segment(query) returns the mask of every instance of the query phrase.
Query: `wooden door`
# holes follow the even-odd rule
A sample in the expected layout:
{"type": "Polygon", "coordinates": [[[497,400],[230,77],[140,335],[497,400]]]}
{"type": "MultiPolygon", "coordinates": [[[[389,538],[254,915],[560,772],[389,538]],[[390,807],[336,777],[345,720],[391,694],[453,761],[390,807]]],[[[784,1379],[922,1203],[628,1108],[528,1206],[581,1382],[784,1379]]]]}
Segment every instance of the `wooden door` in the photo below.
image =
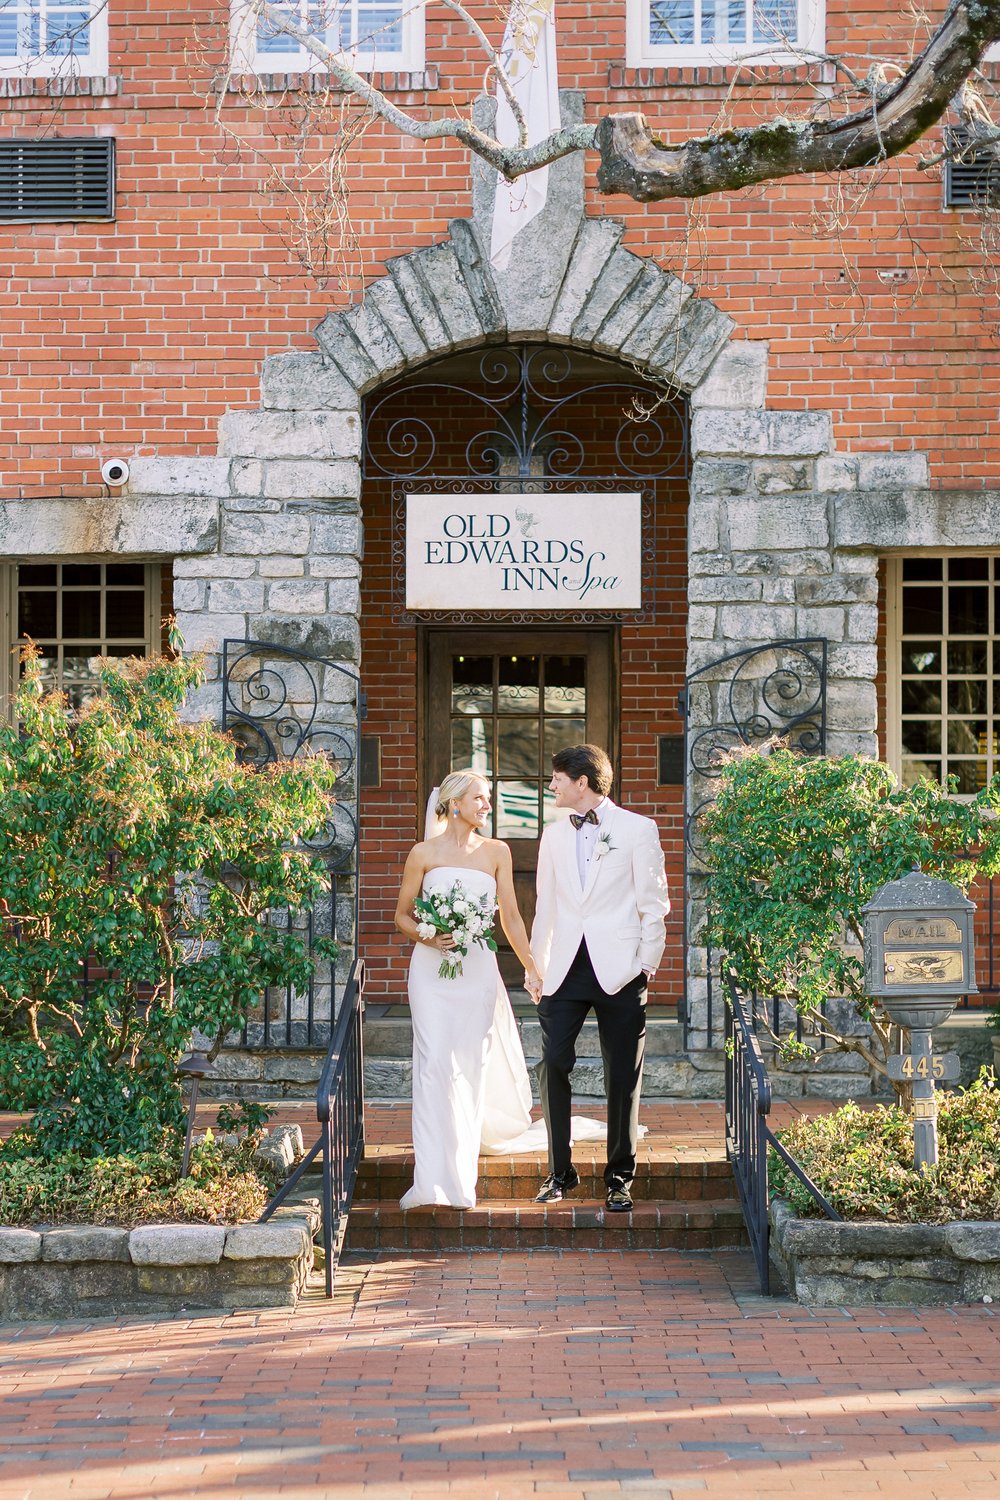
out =
{"type": "MultiPolygon", "coordinates": [[[[493,802],[492,834],[511,845],[519,906],[529,931],[534,912],[537,851],[542,830],[557,815],[549,788],[552,753],[565,746],[586,741],[604,746],[615,757],[612,709],[613,629],[533,629],[509,627],[426,629],[426,675],[424,701],[424,781],[421,806],[449,770],[472,768],[490,783],[493,802]]],[[[523,970],[499,933],[501,973],[510,988],[523,984],[523,970]]]]}

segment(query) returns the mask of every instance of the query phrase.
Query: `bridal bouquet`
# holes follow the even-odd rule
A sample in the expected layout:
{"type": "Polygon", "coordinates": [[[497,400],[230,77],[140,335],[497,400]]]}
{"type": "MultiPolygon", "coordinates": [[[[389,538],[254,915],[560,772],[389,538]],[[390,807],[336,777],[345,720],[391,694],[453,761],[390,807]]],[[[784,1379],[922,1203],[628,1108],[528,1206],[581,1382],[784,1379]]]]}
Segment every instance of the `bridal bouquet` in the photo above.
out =
{"type": "Polygon", "coordinates": [[[494,952],[498,947],[491,934],[497,910],[496,898],[488,894],[477,896],[467,891],[461,881],[456,881],[449,890],[437,889],[415,900],[414,914],[418,924],[418,936],[423,940],[431,939],[437,932],[453,934],[456,948],[444,954],[438,971],[439,977],[456,978],[463,974],[462,960],[472,943],[476,943],[494,952]]]}

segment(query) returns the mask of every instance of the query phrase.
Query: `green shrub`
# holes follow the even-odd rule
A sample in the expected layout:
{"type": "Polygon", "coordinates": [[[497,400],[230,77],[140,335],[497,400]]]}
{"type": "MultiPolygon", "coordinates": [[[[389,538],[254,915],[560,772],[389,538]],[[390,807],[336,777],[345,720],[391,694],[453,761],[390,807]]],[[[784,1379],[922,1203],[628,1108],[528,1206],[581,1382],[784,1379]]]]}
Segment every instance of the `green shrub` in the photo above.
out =
{"type": "MultiPolygon", "coordinates": [[[[75,715],[61,696],[44,694],[36,660],[28,652],[15,722],[0,725],[0,1108],[32,1111],[37,1156],[155,1154],[168,1142],[178,1152],[185,1107],[175,1068],[195,1029],[221,1043],[227,1031],[238,1028],[267,986],[305,990],[314,962],[300,934],[267,921],[272,909],[308,910],[328,884],[324,865],[306,846],[328,823],[334,774],[329,761],[318,756],[256,770],[238,762],[235,744],[210,724],[181,721],[185,692],[201,678],[198,662],[165,659],[105,663],[102,696],[75,715]]],[[[328,959],[331,943],[314,945],[328,959]]]]}
{"type": "MultiPolygon", "coordinates": [[[[801,1119],[777,1134],[782,1143],[837,1211],[848,1220],[873,1219],[906,1222],[944,1223],[955,1219],[1000,1220],[1000,1089],[989,1071],[967,1089],[939,1095],[939,1164],[921,1173],[914,1168],[912,1119],[898,1106],[861,1107],[852,1102],[828,1115],[801,1119]]],[[[772,1152],[770,1156],[771,1191],[788,1200],[798,1214],[821,1217],[821,1211],[788,1167],[772,1152]]]]}
{"type": "Polygon", "coordinates": [[[189,1177],[181,1181],[178,1158],[167,1150],[108,1156],[82,1156],[73,1152],[47,1158],[33,1153],[30,1137],[22,1133],[0,1147],[0,1224],[28,1226],[42,1224],[89,1223],[130,1227],[150,1221],[229,1223],[256,1219],[275,1189],[271,1174],[253,1159],[252,1140],[235,1149],[223,1148],[210,1134],[192,1148],[189,1177]]]}

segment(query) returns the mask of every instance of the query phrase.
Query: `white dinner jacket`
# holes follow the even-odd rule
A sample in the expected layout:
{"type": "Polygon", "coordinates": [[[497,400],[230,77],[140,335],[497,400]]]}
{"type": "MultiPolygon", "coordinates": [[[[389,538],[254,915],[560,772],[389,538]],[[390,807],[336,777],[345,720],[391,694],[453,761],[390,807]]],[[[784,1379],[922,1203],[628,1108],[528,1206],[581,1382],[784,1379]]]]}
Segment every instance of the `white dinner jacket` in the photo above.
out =
{"type": "Polygon", "coordinates": [[[656,971],[665,945],[664,920],[670,905],[657,825],[650,819],[624,810],[608,800],[603,804],[599,834],[588,868],[585,885],[581,886],[577,860],[576,831],[568,817],[550,825],[543,834],[538,855],[536,911],[531,933],[531,951],[543,982],[543,994],[551,994],[562,984],[584,936],[596,977],[604,990],[614,994],[643,970],[656,971]]]}

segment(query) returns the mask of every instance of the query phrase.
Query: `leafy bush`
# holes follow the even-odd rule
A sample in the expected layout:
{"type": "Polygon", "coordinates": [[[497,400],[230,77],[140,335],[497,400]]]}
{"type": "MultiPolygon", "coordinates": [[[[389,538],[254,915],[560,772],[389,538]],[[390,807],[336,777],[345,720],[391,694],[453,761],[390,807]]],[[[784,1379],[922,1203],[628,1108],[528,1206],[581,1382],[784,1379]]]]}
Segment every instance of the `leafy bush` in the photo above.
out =
{"type": "Polygon", "coordinates": [[[0,1148],[0,1223],[10,1225],[88,1223],[132,1226],[147,1222],[236,1222],[256,1219],[275,1189],[270,1173],[253,1159],[252,1140],[235,1149],[224,1149],[209,1134],[192,1148],[189,1178],[181,1180],[177,1156],[165,1150],[129,1154],[85,1157],[73,1152],[50,1157],[34,1154],[29,1136],[19,1135],[0,1148]]]}
{"type": "Polygon", "coordinates": [[[36,1156],[145,1156],[178,1148],[185,1110],[175,1067],[195,1029],[215,1039],[216,1050],[269,986],[306,988],[314,963],[301,936],[267,920],[272,908],[309,908],[327,884],[326,868],[305,846],[328,822],[334,772],[322,756],[256,770],[238,762],[235,744],[212,725],[183,723],[179,717],[186,691],[201,677],[197,662],[164,659],[105,664],[102,695],[76,715],[59,695],[44,694],[37,664],[29,651],[14,723],[0,725],[0,1108],[32,1110],[36,1156]]]}
{"type": "MultiPolygon", "coordinates": [[[[804,756],[777,746],[735,754],[721,772],[717,800],[703,813],[709,917],[705,935],[715,949],[725,954],[745,992],[788,999],[806,1020],[806,1032],[861,1055],[873,1070],[885,1077],[885,1061],[892,1049],[892,1026],[885,1009],[865,994],[862,910],[879,886],[907,874],[914,866],[966,889],[977,875],[1000,872],[1000,776],[968,802],[928,779],[901,788],[887,765],[853,756],[837,759],[804,756]],[[837,1030],[823,1014],[824,1003],[845,996],[870,1027],[870,1035],[837,1030]]],[[[796,1055],[796,1045],[776,1036],[790,1057],[796,1055]]]]}
{"type": "MultiPolygon", "coordinates": [[[[1000,1220],[1000,1090],[992,1073],[986,1072],[967,1089],[939,1095],[939,1165],[922,1173],[914,1169],[912,1119],[899,1107],[886,1105],[864,1110],[853,1102],[828,1115],[800,1120],[778,1134],[780,1141],[845,1220],[872,1219],[907,1222],[941,1223],[956,1219],[1000,1220]]],[[[822,1214],[806,1190],[774,1152],[769,1159],[772,1191],[788,1200],[797,1213],[810,1217],[822,1214]]]]}

